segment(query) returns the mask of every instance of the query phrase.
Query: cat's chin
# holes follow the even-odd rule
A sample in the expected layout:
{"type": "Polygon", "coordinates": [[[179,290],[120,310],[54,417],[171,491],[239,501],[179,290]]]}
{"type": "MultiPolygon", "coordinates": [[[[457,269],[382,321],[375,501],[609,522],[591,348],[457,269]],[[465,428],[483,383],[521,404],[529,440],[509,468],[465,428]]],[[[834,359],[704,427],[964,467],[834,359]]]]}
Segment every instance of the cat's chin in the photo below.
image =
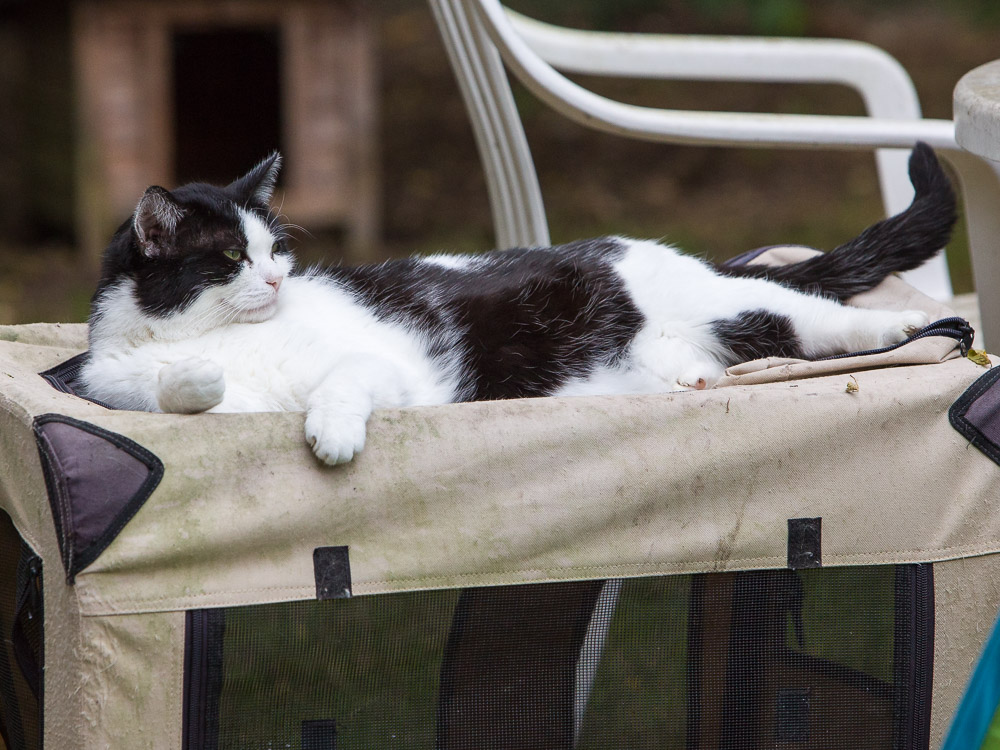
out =
{"type": "Polygon", "coordinates": [[[240,310],[236,318],[236,322],[243,323],[258,323],[263,322],[273,317],[277,310],[278,304],[277,298],[275,297],[263,305],[258,307],[240,310]]]}

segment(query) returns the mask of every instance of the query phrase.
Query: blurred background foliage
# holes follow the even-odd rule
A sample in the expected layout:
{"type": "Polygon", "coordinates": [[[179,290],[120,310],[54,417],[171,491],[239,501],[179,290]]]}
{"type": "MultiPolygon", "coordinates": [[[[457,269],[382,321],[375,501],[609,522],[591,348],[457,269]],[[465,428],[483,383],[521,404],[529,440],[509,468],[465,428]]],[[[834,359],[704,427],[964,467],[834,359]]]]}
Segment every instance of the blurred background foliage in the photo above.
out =
{"type": "MultiPolygon", "coordinates": [[[[515,86],[556,242],[607,233],[663,238],[694,253],[722,259],[765,244],[801,243],[829,250],[882,216],[873,159],[866,153],[676,147],[629,141],[589,131],[554,114],[520,87],[515,86]]],[[[492,247],[492,228],[484,180],[464,108],[426,4],[421,0],[366,0],[374,19],[379,70],[378,113],[381,187],[381,241],[370,255],[388,257],[443,250],[474,251],[492,247]]],[[[877,45],[896,57],[913,77],[926,117],[951,118],[951,90],[965,72],[1000,55],[1000,4],[994,0],[658,0],[509,0],[512,8],[545,21],[584,28],[667,33],[783,35],[857,39],[877,45]]],[[[52,99],[50,125],[58,144],[32,152],[27,162],[47,176],[43,215],[28,231],[0,234],[0,323],[84,320],[96,273],[73,245],[72,218],[66,219],[75,181],[70,112],[64,94],[40,86],[32,95],[52,99]]],[[[580,79],[584,84],[623,101],[682,109],[863,114],[861,98],[843,87],[580,79]]],[[[352,261],[335,233],[312,227],[295,241],[305,263],[352,261]]],[[[972,289],[962,229],[948,251],[956,292],[972,289]]],[[[4,135],[4,107],[0,105],[0,160],[19,158],[4,135]]],[[[0,35],[16,33],[12,19],[0,0],[0,35]]],[[[69,54],[54,47],[45,65],[69,66],[69,54]]],[[[0,46],[0,80],[18,65],[0,46]]],[[[5,194],[0,173],[0,212],[19,198],[5,194]]],[[[59,39],[58,28],[31,42],[44,45],[59,39]]],[[[30,132],[23,148],[34,149],[30,132]]]]}
{"type": "MultiPolygon", "coordinates": [[[[744,33],[781,36],[802,36],[808,32],[811,22],[825,13],[821,3],[810,0],[690,0],[683,4],[691,15],[700,17],[707,23],[730,28],[729,33],[744,33]]],[[[578,0],[571,5],[558,0],[522,0],[513,4],[539,19],[566,22],[571,16],[577,25],[587,28],[612,29],[628,27],[676,3],[669,3],[662,0],[578,0]]],[[[948,13],[963,16],[973,23],[1000,23],[1000,5],[993,0],[940,0],[933,4],[948,13]]],[[[910,0],[887,0],[877,3],[866,0],[848,0],[847,4],[862,10],[877,7],[881,10],[904,13],[916,4],[910,0]]]]}

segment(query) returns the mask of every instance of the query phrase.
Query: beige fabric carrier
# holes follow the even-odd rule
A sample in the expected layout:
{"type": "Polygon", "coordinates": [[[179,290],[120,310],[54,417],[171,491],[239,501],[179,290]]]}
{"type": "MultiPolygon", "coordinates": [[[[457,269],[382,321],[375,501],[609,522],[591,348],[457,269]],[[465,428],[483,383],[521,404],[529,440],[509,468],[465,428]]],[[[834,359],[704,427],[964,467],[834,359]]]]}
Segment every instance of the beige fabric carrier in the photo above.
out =
{"type": "MultiPolygon", "coordinates": [[[[0,326],[0,725],[9,748],[129,748],[574,747],[937,747],[1000,603],[1000,518],[997,505],[1000,390],[993,371],[965,358],[951,335],[929,335],[887,352],[818,362],[756,361],[732,368],[714,390],[649,396],[516,400],[379,411],[372,417],[366,450],[349,466],[320,467],[304,442],[302,413],[171,415],[114,411],[60,390],[40,375],[86,349],[84,325],[0,326]]],[[[881,307],[924,307],[936,321],[953,315],[893,277],[853,303],[881,307]]]]}

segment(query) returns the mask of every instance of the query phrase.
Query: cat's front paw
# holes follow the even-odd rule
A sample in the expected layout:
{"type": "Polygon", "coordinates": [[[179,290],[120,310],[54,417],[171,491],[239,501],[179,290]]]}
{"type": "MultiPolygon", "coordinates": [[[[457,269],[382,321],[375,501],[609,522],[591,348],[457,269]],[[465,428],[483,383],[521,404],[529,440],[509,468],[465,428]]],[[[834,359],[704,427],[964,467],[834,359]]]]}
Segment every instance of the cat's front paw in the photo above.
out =
{"type": "Polygon", "coordinates": [[[160,409],[166,413],[198,413],[206,411],[221,403],[225,390],[224,374],[222,368],[210,361],[197,358],[189,358],[165,366],[158,372],[157,399],[160,409]]]}
{"type": "Polygon", "coordinates": [[[361,416],[350,414],[338,414],[324,411],[310,411],[307,415],[305,423],[305,437],[315,455],[323,462],[329,465],[346,463],[352,460],[354,456],[364,448],[366,435],[366,420],[361,416]]]}

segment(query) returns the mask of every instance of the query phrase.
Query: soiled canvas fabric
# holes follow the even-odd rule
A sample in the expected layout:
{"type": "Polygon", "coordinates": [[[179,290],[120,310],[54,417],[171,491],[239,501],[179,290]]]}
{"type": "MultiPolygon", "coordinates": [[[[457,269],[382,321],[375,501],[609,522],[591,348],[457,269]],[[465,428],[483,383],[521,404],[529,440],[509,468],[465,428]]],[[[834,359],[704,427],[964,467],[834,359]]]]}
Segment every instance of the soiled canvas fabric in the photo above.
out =
{"type": "MultiPolygon", "coordinates": [[[[933,336],[887,353],[857,360],[757,362],[731,368],[719,387],[707,391],[645,396],[503,401],[379,411],[371,419],[367,448],[352,464],[330,468],[318,464],[303,440],[302,413],[169,415],[113,411],[54,389],[38,375],[86,348],[84,326],[0,326],[0,506],[44,561],[47,643],[46,690],[46,737],[51,747],[98,747],[124,737],[122,747],[178,747],[184,609],[316,598],[315,548],[347,547],[353,594],[516,583],[786,567],[789,553],[789,519],[820,518],[823,566],[949,561],[943,568],[953,572],[973,557],[977,576],[995,576],[1000,529],[995,497],[999,467],[949,425],[948,409],[986,370],[961,356],[953,339],[933,336]],[[34,432],[38,416],[60,414],[130,440],[154,454],[164,470],[154,490],[101,552],[68,585],[34,432]],[[156,714],[154,739],[147,741],[134,731],[138,719],[156,714]]],[[[938,630],[940,662],[953,669],[978,648],[977,636],[960,615],[942,614],[938,630]]],[[[858,302],[875,306],[925,307],[934,319],[951,314],[893,278],[858,302]]],[[[933,709],[936,736],[964,677],[936,672],[935,687],[945,696],[933,709]]],[[[996,601],[976,601],[977,610],[996,610],[996,601]]],[[[949,572],[951,594],[961,588],[949,572]]]]}

